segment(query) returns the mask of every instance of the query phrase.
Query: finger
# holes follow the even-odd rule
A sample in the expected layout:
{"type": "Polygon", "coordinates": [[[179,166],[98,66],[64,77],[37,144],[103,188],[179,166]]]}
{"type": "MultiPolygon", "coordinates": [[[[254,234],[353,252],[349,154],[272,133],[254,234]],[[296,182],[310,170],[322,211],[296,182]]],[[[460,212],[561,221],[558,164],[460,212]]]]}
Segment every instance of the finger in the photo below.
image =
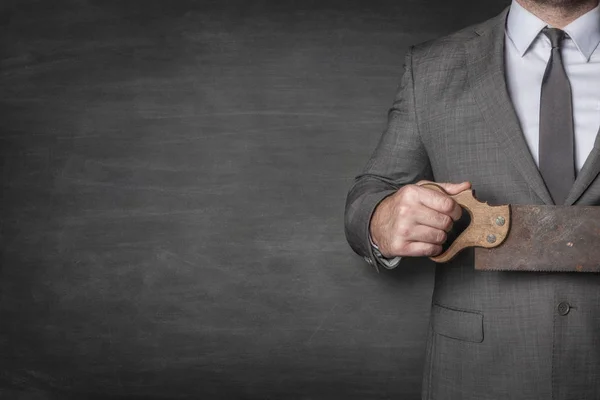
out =
{"type": "Polygon", "coordinates": [[[445,214],[424,206],[415,208],[413,214],[412,219],[417,226],[422,226],[443,231],[448,233],[452,228],[453,224],[453,220],[452,216],[445,214]]]}
{"type": "Polygon", "coordinates": [[[442,229],[434,228],[429,226],[421,225],[417,225],[411,229],[409,235],[404,239],[411,242],[420,242],[440,245],[444,243],[447,239],[447,233],[442,229]]]}
{"type": "Polygon", "coordinates": [[[462,214],[462,210],[458,203],[449,196],[434,190],[425,188],[420,188],[418,195],[418,202],[422,205],[435,211],[449,216],[455,220],[459,219],[462,214]]]}
{"type": "MultiPolygon", "coordinates": [[[[446,192],[450,195],[454,195],[462,192],[466,190],[471,189],[471,183],[467,181],[460,183],[440,183],[439,185],[443,187],[446,192]]],[[[450,215],[455,221],[461,218],[463,211],[462,207],[457,203],[456,204],[450,215]]]]}
{"type": "Polygon", "coordinates": [[[425,256],[430,257],[435,256],[441,254],[442,250],[442,246],[434,244],[421,242],[410,242],[406,244],[407,254],[411,254],[409,255],[415,257],[425,256]]]}
{"type": "Polygon", "coordinates": [[[463,191],[471,188],[471,182],[467,181],[459,183],[451,183],[437,182],[426,180],[421,180],[416,183],[417,186],[421,186],[425,184],[430,183],[440,186],[449,194],[452,195],[457,194],[463,191]]]}
{"type": "Polygon", "coordinates": [[[448,214],[453,221],[456,221],[460,219],[462,215],[463,211],[463,209],[459,203],[453,200],[454,202],[454,206],[451,212],[448,214]]]}
{"type": "Polygon", "coordinates": [[[466,182],[456,183],[436,183],[440,186],[449,194],[452,195],[457,194],[463,191],[471,188],[471,183],[467,181],[466,182]]]}

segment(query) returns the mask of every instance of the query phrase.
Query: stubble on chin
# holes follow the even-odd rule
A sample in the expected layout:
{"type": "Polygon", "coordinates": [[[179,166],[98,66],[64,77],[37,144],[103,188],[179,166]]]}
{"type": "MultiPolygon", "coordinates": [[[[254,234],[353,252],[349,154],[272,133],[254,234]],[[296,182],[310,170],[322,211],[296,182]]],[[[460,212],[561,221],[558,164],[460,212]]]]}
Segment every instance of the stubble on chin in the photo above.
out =
{"type": "Polygon", "coordinates": [[[529,3],[542,7],[546,7],[559,8],[567,10],[576,10],[582,8],[591,4],[592,3],[598,3],[598,1],[590,0],[528,0],[529,3]]]}

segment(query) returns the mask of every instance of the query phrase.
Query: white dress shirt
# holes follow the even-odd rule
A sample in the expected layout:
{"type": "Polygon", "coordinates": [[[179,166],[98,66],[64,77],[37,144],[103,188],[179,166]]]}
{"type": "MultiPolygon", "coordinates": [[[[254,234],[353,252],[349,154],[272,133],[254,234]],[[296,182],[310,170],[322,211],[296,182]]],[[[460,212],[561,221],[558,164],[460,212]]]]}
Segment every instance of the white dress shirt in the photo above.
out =
{"type": "MultiPolygon", "coordinates": [[[[543,76],[551,51],[550,41],[546,35],[540,32],[547,24],[521,6],[517,1],[513,0],[507,19],[505,50],[507,87],[527,143],[535,161],[539,166],[539,125],[540,93],[543,76]]],[[[563,41],[561,52],[565,68],[570,84],[572,93],[576,171],[580,170],[592,149],[600,126],[600,28],[600,5],[562,28],[567,34],[563,41]]]]}
{"type": "MultiPolygon", "coordinates": [[[[508,91],[513,104],[529,149],[539,167],[539,120],[541,85],[546,66],[551,53],[551,44],[547,36],[540,31],[549,25],[521,6],[517,1],[513,0],[507,17],[505,33],[505,73],[508,91]]],[[[581,169],[593,147],[600,124],[600,5],[562,28],[567,34],[562,43],[561,54],[572,92],[574,127],[575,156],[576,172],[581,169]]],[[[385,259],[374,245],[374,251],[380,263],[388,269],[396,268],[401,258],[385,259]]]]}

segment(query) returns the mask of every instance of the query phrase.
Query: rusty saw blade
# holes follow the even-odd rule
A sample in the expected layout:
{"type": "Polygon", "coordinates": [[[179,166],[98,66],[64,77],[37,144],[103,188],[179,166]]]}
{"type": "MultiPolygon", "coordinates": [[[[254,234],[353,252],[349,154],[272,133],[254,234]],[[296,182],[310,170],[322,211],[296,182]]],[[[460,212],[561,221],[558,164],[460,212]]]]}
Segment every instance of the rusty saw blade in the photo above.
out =
{"type": "MultiPolygon", "coordinates": [[[[450,196],[469,212],[471,220],[468,226],[450,245],[445,252],[430,259],[441,263],[449,261],[465,248],[474,246],[474,264],[476,270],[499,271],[600,272],[600,207],[588,206],[508,205],[491,206],[476,199],[472,190],[468,190],[450,196]]],[[[427,183],[422,186],[445,193],[442,187],[431,183],[427,183]]]]}

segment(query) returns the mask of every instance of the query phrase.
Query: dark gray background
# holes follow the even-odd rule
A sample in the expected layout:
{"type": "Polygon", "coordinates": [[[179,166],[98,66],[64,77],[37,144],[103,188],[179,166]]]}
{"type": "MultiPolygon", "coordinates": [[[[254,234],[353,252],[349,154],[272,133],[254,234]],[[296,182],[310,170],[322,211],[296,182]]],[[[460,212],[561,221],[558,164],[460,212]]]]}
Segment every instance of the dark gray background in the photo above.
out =
{"type": "Polygon", "coordinates": [[[0,393],[12,398],[61,398],[95,392],[99,397],[180,398],[416,399],[419,395],[433,268],[426,262],[406,262],[399,270],[378,273],[350,250],[342,233],[345,194],[376,144],[402,72],[402,59],[408,46],[492,17],[508,4],[507,0],[319,1],[10,1],[0,5],[0,154],[1,158],[0,393]]]}

